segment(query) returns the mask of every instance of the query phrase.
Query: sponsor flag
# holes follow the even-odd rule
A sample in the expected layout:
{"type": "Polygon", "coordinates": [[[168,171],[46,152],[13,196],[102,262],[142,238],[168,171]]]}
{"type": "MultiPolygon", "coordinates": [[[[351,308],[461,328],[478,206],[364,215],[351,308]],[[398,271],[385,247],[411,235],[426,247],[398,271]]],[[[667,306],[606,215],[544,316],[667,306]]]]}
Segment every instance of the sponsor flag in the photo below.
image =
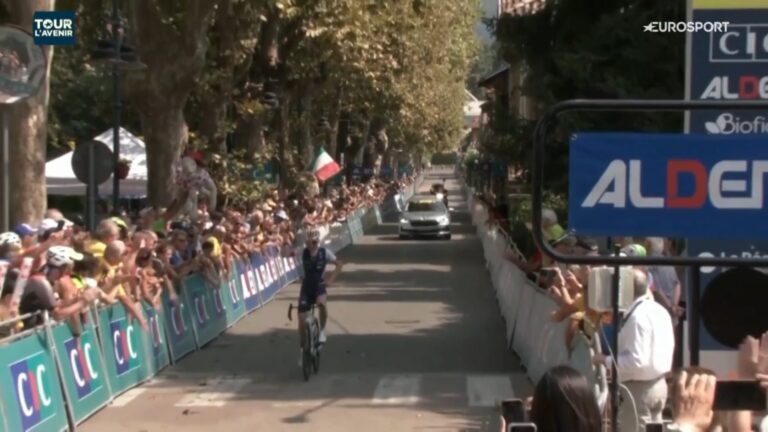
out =
{"type": "Polygon", "coordinates": [[[312,167],[313,174],[321,183],[333,177],[341,171],[339,164],[325,151],[323,147],[320,147],[317,152],[312,167]]]}

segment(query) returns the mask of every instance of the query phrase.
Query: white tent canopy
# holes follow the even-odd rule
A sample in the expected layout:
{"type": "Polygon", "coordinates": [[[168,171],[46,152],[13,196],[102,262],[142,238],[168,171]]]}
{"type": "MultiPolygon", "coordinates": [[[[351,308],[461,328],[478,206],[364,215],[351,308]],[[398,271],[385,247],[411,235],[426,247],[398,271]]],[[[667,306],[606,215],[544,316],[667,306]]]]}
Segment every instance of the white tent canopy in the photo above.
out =
{"type": "MultiPolygon", "coordinates": [[[[147,188],[147,167],[145,143],[121,127],[120,132],[120,157],[131,161],[131,167],[127,178],[120,181],[120,196],[136,198],[145,197],[147,188]]],[[[45,170],[47,191],[48,195],[62,195],[69,196],[86,194],[86,185],[77,180],[71,166],[73,152],[69,152],[46,163],[45,170]]],[[[113,150],[113,129],[109,129],[93,139],[102,142],[113,150]]],[[[99,196],[112,196],[112,176],[110,179],[99,186],[99,196]]]]}

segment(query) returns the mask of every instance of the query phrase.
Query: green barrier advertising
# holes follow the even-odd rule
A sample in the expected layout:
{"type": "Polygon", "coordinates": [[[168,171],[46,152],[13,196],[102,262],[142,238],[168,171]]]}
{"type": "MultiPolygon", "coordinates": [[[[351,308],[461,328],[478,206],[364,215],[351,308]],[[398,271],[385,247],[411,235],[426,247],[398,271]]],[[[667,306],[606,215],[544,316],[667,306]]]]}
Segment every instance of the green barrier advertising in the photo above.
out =
{"type": "Polygon", "coordinates": [[[198,347],[201,347],[213,340],[227,328],[226,314],[223,306],[222,291],[220,287],[214,288],[210,287],[200,275],[191,275],[184,279],[183,284],[183,288],[185,299],[185,303],[191,308],[192,321],[194,328],[198,347]]]}
{"type": "Polygon", "coordinates": [[[356,244],[361,240],[364,235],[363,227],[362,224],[361,219],[357,213],[353,217],[349,218],[347,222],[351,237],[352,237],[352,242],[356,244]]]}
{"type": "Polygon", "coordinates": [[[45,332],[41,330],[26,337],[0,347],[0,393],[3,405],[3,424],[6,431],[62,431],[67,429],[68,422],[55,363],[49,347],[49,340],[45,332]]]}
{"type": "Polygon", "coordinates": [[[168,348],[166,342],[166,338],[165,326],[162,312],[158,313],[154,307],[147,302],[143,302],[142,305],[149,328],[149,332],[141,332],[144,336],[144,345],[146,348],[147,361],[146,363],[148,376],[152,376],[156,374],[170,363],[168,348]]]}
{"type": "Polygon", "coordinates": [[[171,358],[174,363],[197,349],[196,340],[194,334],[188,309],[183,302],[175,303],[165,294],[163,294],[163,305],[165,322],[167,330],[167,340],[171,358]]]}
{"type": "Polygon", "coordinates": [[[240,282],[240,278],[239,267],[237,263],[233,261],[231,265],[231,276],[228,280],[223,282],[224,295],[226,314],[227,328],[233,325],[245,315],[245,307],[244,300],[242,295],[243,291],[240,282]]]}
{"type": "Polygon", "coordinates": [[[128,317],[122,304],[117,304],[99,311],[99,322],[102,338],[102,347],[113,396],[118,395],[142,382],[149,376],[146,356],[144,348],[142,330],[138,322],[128,317]]]}
{"type": "MultiPolygon", "coordinates": [[[[67,321],[54,326],[52,330],[63,383],[66,389],[75,423],[79,423],[97,411],[111,400],[111,395],[106,371],[96,333],[93,318],[82,324],[82,334],[76,340],[67,321]]],[[[88,314],[89,318],[94,314],[88,314]]]]}

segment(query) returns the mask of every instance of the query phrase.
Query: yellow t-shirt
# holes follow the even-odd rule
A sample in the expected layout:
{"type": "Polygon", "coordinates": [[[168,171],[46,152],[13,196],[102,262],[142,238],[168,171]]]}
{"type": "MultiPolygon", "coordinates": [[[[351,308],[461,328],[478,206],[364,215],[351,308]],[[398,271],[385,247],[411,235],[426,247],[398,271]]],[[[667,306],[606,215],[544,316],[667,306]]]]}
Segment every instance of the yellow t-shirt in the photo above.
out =
{"type": "Polygon", "coordinates": [[[90,254],[97,258],[103,258],[107,245],[99,240],[92,240],[88,242],[85,248],[85,251],[90,254]]]}
{"type": "MultiPolygon", "coordinates": [[[[110,279],[116,276],[121,268],[122,268],[122,264],[114,266],[107,264],[108,271],[107,272],[107,278],[110,279]]],[[[115,285],[116,292],[116,296],[120,297],[121,296],[128,296],[122,284],[115,285]]]]}

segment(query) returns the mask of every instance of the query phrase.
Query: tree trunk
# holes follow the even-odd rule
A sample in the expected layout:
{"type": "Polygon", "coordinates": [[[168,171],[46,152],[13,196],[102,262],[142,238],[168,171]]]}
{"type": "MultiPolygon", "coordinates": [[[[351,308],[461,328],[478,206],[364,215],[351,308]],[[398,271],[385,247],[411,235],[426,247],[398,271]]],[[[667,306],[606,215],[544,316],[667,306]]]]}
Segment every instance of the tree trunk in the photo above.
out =
{"type": "Polygon", "coordinates": [[[280,167],[279,171],[280,177],[279,181],[280,189],[291,186],[291,182],[288,176],[288,171],[287,166],[290,162],[288,159],[287,149],[290,130],[288,98],[283,95],[280,98],[280,105],[278,110],[277,156],[280,162],[279,167],[280,167]]]}
{"type": "MultiPolygon", "coordinates": [[[[2,221],[12,228],[17,223],[36,223],[41,220],[45,211],[47,202],[45,172],[48,106],[50,74],[53,57],[53,48],[48,46],[43,48],[47,61],[46,75],[37,94],[27,99],[1,108],[8,124],[9,140],[9,200],[10,204],[9,221],[2,221]]],[[[55,0],[3,0],[3,4],[9,13],[11,23],[28,30],[32,28],[34,12],[40,10],[54,10],[55,0]]],[[[0,189],[0,197],[4,191],[0,189]]]]}
{"type": "Polygon", "coordinates": [[[179,20],[178,25],[174,25],[154,0],[133,0],[130,16],[133,39],[138,55],[147,68],[144,73],[128,74],[127,95],[139,112],[146,144],[148,169],[148,195],[153,205],[164,206],[174,199],[176,190],[173,186],[173,164],[187,144],[188,132],[183,110],[192,91],[196,86],[205,65],[208,46],[207,37],[213,15],[221,0],[186,0],[183,16],[179,20]]]}
{"type": "Polygon", "coordinates": [[[235,139],[236,147],[240,149],[244,149],[252,156],[266,152],[266,145],[264,133],[264,122],[262,114],[239,119],[235,133],[235,139]]]}
{"type": "Polygon", "coordinates": [[[183,105],[159,106],[152,110],[142,109],[139,114],[146,143],[165,143],[165,145],[146,145],[148,172],[163,173],[159,176],[150,176],[148,183],[149,201],[155,205],[166,206],[176,194],[176,189],[173,179],[171,168],[176,160],[180,157],[183,147],[188,142],[188,130],[183,111],[183,105]]]}

